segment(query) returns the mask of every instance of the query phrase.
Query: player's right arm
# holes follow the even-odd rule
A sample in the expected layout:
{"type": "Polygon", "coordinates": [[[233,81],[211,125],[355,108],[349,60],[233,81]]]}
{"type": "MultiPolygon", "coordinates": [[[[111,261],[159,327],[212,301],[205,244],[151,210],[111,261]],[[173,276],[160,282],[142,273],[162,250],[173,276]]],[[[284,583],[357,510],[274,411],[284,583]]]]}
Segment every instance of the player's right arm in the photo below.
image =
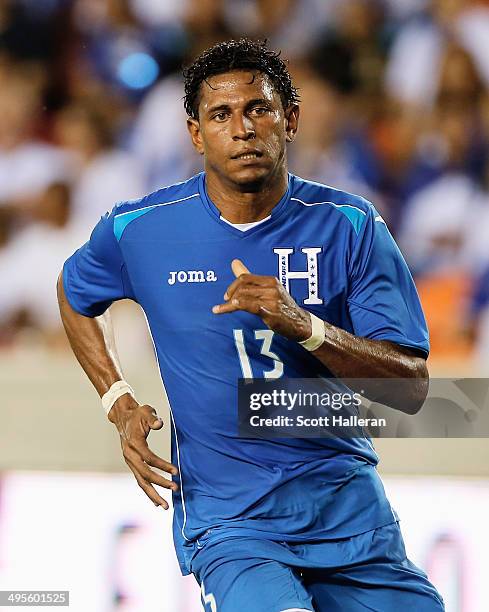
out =
{"type": "MultiPolygon", "coordinates": [[[[113,236],[111,215],[106,215],[97,225],[89,241],[68,259],[58,279],[57,288],[61,318],[74,354],[101,398],[108,391],[113,383],[123,378],[117,356],[108,309],[112,301],[132,296],[128,280],[123,278],[120,250],[113,236]]],[[[157,468],[173,475],[177,475],[177,468],[159,457],[150,450],[147,443],[147,436],[151,430],[161,429],[163,424],[152,407],[140,404],[129,394],[124,394],[114,403],[107,417],[118,429],[124,459],[134,475],[139,485],[155,505],[168,509],[168,504],[156,491],[154,484],[177,491],[177,484],[156,473],[151,467],[157,468]]]]}

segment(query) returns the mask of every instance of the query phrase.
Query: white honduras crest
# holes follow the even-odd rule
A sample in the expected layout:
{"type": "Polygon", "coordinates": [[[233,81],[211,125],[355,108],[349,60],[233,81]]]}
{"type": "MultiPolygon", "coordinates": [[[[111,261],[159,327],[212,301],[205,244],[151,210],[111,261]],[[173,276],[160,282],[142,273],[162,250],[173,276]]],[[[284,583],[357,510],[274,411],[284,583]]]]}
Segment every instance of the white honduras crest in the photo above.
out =
{"type": "Polygon", "coordinates": [[[318,254],[322,252],[322,247],[302,247],[301,251],[307,258],[307,270],[303,271],[290,271],[290,255],[294,252],[294,248],[274,248],[273,251],[278,255],[278,276],[280,281],[289,293],[289,281],[292,279],[303,279],[308,281],[308,297],[302,302],[309,305],[316,304],[323,304],[323,299],[319,297],[318,276],[318,254]]]}

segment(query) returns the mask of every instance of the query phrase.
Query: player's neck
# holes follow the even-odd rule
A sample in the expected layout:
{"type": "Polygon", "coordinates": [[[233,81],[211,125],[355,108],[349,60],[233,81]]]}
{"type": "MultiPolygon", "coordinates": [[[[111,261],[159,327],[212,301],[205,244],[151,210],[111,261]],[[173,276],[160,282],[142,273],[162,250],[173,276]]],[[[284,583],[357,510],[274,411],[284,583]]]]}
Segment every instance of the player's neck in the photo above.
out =
{"type": "Polygon", "coordinates": [[[288,186],[288,175],[285,167],[282,173],[256,191],[243,191],[224,181],[217,174],[210,172],[206,173],[206,185],[208,196],[219,210],[223,218],[234,224],[256,222],[268,217],[271,211],[284,195],[288,186]]]}

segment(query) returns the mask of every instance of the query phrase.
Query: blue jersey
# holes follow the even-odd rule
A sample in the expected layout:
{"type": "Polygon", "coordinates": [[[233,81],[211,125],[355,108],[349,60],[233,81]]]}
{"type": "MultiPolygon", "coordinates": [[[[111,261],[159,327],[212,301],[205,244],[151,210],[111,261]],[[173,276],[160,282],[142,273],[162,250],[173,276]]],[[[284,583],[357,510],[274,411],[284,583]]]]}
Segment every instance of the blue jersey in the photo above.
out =
{"type": "Polygon", "coordinates": [[[238,257],[253,273],[278,277],[299,305],[332,324],[359,336],[390,341],[429,353],[427,328],[412,277],[389,231],[373,206],[360,197],[290,175],[287,192],[273,209],[269,218],[244,232],[226,222],[207,195],[204,172],[183,183],[167,187],[138,200],[121,203],[99,221],[88,242],[66,261],[63,274],[66,296],[74,310],[90,318],[102,314],[114,300],[129,298],[140,304],[146,314],[169,401],[172,418],[172,462],[178,466],[180,490],[174,494],[174,537],[181,568],[185,574],[200,538],[225,537],[236,533],[293,542],[349,537],[396,521],[375,468],[378,459],[369,439],[252,439],[237,436],[237,380],[242,377],[303,377],[332,376],[326,367],[298,344],[270,331],[259,317],[242,311],[224,315],[213,315],[211,307],[223,301],[223,294],[234,278],[230,263],[238,257]]]}

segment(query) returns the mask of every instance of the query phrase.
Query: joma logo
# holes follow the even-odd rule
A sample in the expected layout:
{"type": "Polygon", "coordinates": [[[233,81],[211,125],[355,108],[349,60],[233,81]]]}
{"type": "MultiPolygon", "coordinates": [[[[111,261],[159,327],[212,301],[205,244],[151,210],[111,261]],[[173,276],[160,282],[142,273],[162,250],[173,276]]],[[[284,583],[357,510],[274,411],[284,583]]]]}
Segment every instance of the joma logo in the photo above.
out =
{"type": "Polygon", "coordinates": [[[217,277],[213,270],[204,271],[200,270],[189,270],[187,271],[182,270],[178,271],[171,271],[167,283],[173,286],[176,282],[181,283],[212,282],[217,281],[217,277]]]}

